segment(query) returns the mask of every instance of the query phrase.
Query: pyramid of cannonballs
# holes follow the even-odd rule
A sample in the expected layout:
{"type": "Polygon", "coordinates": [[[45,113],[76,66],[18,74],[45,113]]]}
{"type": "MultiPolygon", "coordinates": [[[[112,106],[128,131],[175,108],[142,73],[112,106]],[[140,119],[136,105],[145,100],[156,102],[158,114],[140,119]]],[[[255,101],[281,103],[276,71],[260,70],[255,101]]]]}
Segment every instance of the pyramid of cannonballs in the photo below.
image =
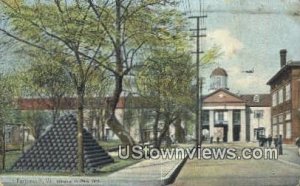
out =
{"type": "MultiPolygon", "coordinates": [[[[12,168],[13,171],[43,171],[47,172],[60,171],[68,172],[77,170],[77,123],[76,118],[72,115],[68,115],[62,117],[41,137],[35,142],[33,146],[16,161],[12,168]]],[[[100,168],[104,165],[113,162],[113,160],[104,150],[93,138],[91,134],[84,129],[83,133],[84,159],[84,166],[86,171],[92,171],[100,168]]]]}

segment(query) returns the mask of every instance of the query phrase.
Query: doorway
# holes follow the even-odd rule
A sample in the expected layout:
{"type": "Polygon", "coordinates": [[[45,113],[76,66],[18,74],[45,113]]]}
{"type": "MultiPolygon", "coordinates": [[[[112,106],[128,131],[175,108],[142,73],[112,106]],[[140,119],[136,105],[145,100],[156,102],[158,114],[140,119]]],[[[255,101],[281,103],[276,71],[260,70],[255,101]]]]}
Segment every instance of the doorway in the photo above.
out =
{"type": "Polygon", "coordinates": [[[223,142],[227,142],[228,138],[228,127],[229,126],[225,125],[223,126],[224,130],[223,142]]]}
{"type": "Polygon", "coordinates": [[[240,141],[240,125],[234,125],[233,128],[233,141],[240,141]]]}

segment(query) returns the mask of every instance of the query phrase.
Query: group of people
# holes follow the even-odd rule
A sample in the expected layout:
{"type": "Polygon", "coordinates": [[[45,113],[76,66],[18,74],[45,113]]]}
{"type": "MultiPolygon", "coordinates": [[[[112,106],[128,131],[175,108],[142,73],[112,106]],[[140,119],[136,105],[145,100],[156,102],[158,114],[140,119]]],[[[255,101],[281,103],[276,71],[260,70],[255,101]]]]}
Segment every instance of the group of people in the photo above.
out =
{"type": "Polygon", "coordinates": [[[266,138],[263,137],[259,139],[260,145],[261,147],[265,147],[268,143],[268,147],[271,147],[272,146],[272,142],[274,142],[274,147],[278,149],[279,156],[280,155],[284,154],[283,153],[282,145],[283,141],[282,139],[282,135],[278,135],[280,136],[276,135],[273,139],[272,136],[273,135],[270,135],[266,138]]]}
{"type": "MultiPolygon", "coordinates": [[[[274,142],[274,147],[279,149],[279,155],[282,155],[282,144],[283,140],[282,139],[282,135],[277,136],[274,138],[273,139],[271,135],[270,135],[266,138],[260,138],[259,142],[261,147],[265,147],[267,144],[268,142],[268,147],[271,147],[272,145],[273,140],[274,142]]],[[[300,137],[298,137],[297,139],[296,137],[295,143],[298,148],[298,155],[300,158],[300,137]]]]}
{"type": "Polygon", "coordinates": [[[277,135],[273,138],[272,139],[272,135],[269,135],[267,138],[263,137],[262,136],[259,140],[261,148],[262,147],[264,147],[268,145],[268,147],[271,147],[272,146],[272,142],[274,142],[274,146],[277,147],[278,147],[278,145],[282,144],[282,135],[277,136],[277,135]]]}

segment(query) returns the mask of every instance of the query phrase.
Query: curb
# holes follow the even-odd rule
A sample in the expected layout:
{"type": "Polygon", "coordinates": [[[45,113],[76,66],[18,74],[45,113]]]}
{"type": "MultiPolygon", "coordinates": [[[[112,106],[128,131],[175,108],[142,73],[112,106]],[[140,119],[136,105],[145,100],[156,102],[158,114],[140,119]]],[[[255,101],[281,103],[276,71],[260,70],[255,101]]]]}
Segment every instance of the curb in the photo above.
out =
{"type": "Polygon", "coordinates": [[[161,183],[162,186],[167,185],[174,183],[174,182],[180,171],[184,165],[188,158],[188,156],[187,156],[181,160],[173,169],[173,170],[168,173],[161,181],[162,181],[162,185],[161,183]]]}

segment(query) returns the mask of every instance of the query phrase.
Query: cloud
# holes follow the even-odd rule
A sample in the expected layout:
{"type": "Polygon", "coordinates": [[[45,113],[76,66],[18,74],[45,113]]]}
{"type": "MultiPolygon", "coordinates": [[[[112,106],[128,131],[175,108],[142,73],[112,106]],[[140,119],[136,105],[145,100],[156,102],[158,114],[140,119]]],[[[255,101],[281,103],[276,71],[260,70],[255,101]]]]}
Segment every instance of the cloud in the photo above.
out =
{"type": "Polygon", "coordinates": [[[218,29],[211,32],[210,32],[206,35],[208,35],[208,40],[210,41],[210,45],[216,45],[220,47],[221,48],[221,52],[223,52],[223,56],[225,59],[229,59],[236,55],[238,51],[242,49],[243,47],[243,43],[238,40],[239,39],[233,37],[228,29],[218,29]]]}
{"type": "Polygon", "coordinates": [[[268,91],[268,87],[266,84],[267,78],[264,76],[259,76],[255,73],[251,74],[243,73],[240,68],[239,66],[230,66],[227,71],[228,71],[229,79],[229,88],[234,92],[239,92],[242,94],[248,94],[263,93],[267,93],[268,91]]]}

